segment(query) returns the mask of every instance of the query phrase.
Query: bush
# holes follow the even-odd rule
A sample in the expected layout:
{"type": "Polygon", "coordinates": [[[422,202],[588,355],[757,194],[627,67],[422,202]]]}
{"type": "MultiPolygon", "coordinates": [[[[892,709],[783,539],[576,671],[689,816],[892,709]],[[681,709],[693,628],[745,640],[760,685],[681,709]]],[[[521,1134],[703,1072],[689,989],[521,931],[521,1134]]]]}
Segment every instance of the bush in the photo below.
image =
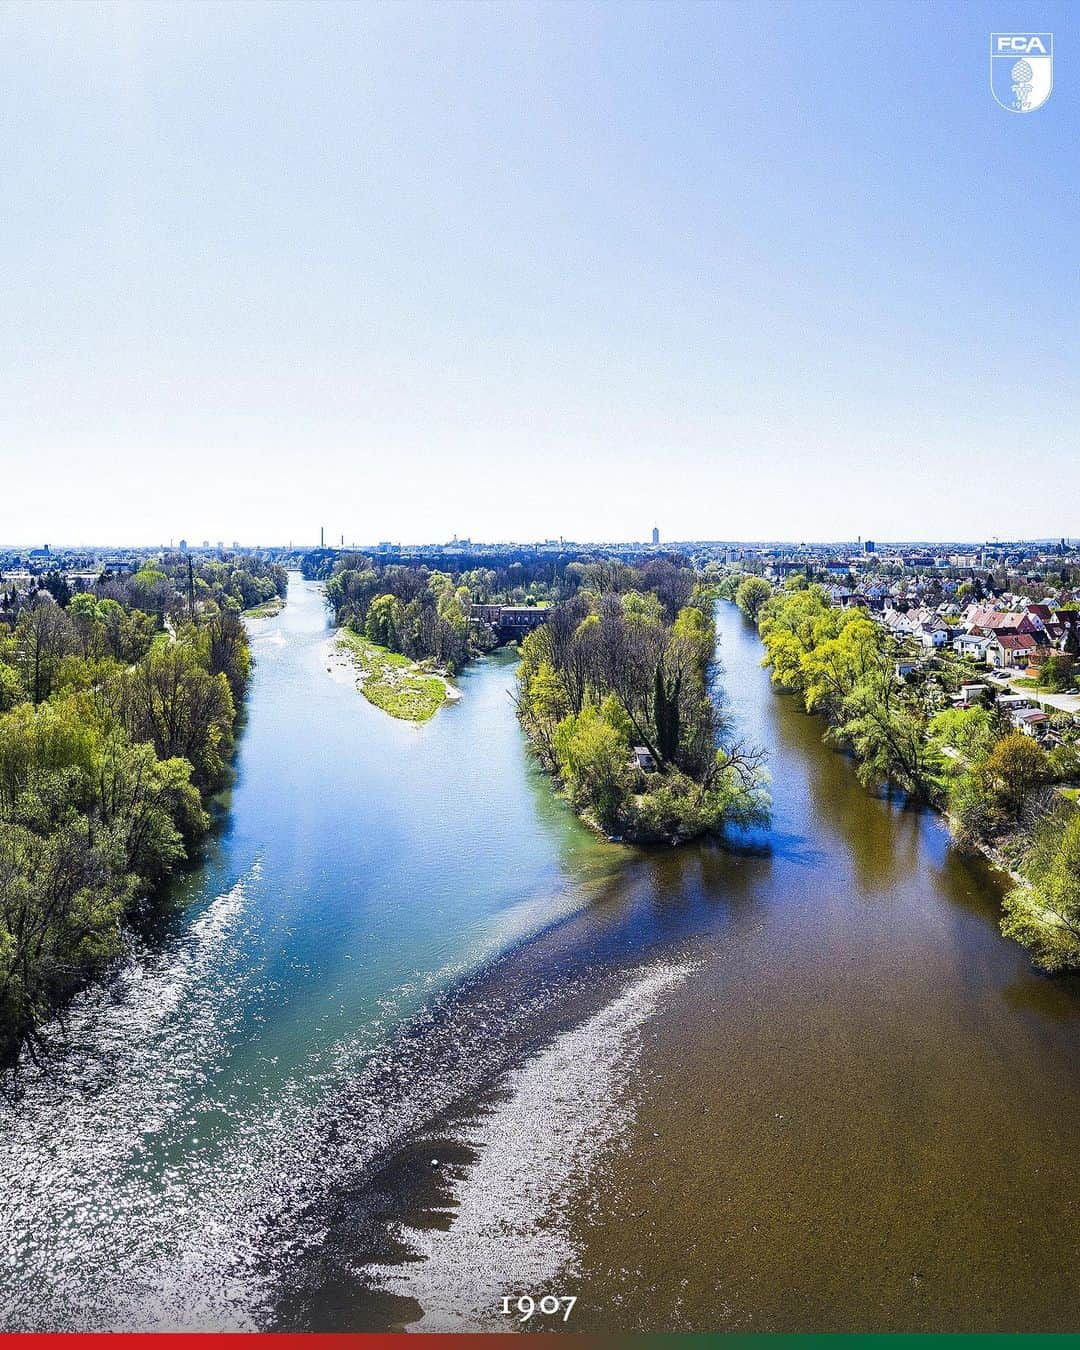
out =
{"type": "Polygon", "coordinates": [[[554,738],[554,751],[558,768],[576,808],[591,811],[601,826],[612,829],[618,822],[620,810],[629,794],[631,782],[630,747],[626,737],[593,705],[587,705],[579,715],[569,714],[557,725],[554,738]]]}
{"type": "Polygon", "coordinates": [[[1001,932],[1028,947],[1038,965],[1050,972],[1080,967],[1080,817],[1074,813],[1061,835],[1056,849],[1046,855],[1034,866],[1032,883],[1014,888],[1005,898],[1001,932]]]}
{"type": "Polygon", "coordinates": [[[627,806],[626,825],[634,838],[646,843],[697,837],[718,825],[710,801],[690,779],[674,770],[662,776],[656,775],[644,793],[631,799],[627,806]]]}

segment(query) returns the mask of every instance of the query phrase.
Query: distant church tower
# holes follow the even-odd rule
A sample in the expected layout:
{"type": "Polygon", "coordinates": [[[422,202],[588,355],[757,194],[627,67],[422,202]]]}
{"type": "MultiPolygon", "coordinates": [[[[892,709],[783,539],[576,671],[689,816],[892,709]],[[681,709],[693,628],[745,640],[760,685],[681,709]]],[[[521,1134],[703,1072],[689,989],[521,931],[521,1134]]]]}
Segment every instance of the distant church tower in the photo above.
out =
{"type": "Polygon", "coordinates": [[[654,526],[652,530],[652,545],[655,546],[659,545],[660,540],[660,536],[658,527],[654,526]]]}

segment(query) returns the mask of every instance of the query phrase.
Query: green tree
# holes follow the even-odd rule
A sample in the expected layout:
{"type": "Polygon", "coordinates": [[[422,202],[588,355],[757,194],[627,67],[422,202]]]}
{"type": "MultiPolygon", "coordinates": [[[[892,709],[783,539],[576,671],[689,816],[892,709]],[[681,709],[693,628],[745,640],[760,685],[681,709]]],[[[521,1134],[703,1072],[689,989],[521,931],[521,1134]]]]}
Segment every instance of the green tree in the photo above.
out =
{"type": "Polygon", "coordinates": [[[883,697],[881,691],[868,684],[860,684],[844,703],[843,718],[835,731],[839,739],[850,744],[857,759],[857,776],[868,787],[887,779],[912,795],[926,799],[930,797],[940,770],[938,755],[926,736],[925,720],[917,713],[893,699],[883,697]]]}
{"type": "Polygon", "coordinates": [[[969,708],[947,709],[935,715],[930,722],[928,731],[938,746],[949,746],[970,762],[980,761],[989,753],[997,738],[996,722],[987,707],[977,706],[969,708]]]}
{"type": "Polygon", "coordinates": [[[553,768],[556,764],[554,735],[557,725],[569,711],[569,701],[563,685],[549,659],[542,659],[534,672],[525,680],[519,711],[525,719],[546,763],[553,768]]]}
{"type": "Polygon", "coordinates": [[[1017,819],[1031,791],[1051,778],[1051,770],[1046,751],[1031,738],[1020,733],[1010,733],[997,742],[986,758],[980,770],[986,793],[1007,818],[1017,819]]]}
{"type": "Polygon", "coordinates": [[[224,781],[225,757],[230,747],[235,706],[225,674],[212,675],[202,667],[195,652],[189,647],[176,643],[154,648],[126,679],[128,727],[133,740],[151,742],[159,759],[184,758],[194,767],[196,783],[209,790],[224,781]]]}
{"type": "Polygon", "coordinates": [[[772,596],[772,588],[764,578],[748,575],[740,584],[736,592],[736,603],[748,619],[755,622],[763,606],[772,596]]]}
{"type": "Polygon", "coordinates": [[[591,810],[601,825],[608,829],[617,822],[620,809],[628,794],[630,782],[629,743],[595,705],[587,705],[579,715],[570,714],[559,723],[554,736],[556,759],[572,800],[581,808],[591,810]]]}
{"type": "Polygon", "coordinates": [[[392,651],[399,651],[401,647],[402,612],[400,603],[396,597],[390,594],[385,594],[377,597],[370,603],[364,628],[365,635],[372,641],[392,651]]]}
{"type": "Polygon", "coordinates": [[[673,763],[678,753],[680,741],[679,699],[682,679],[681,672],[677,672],[670,681],[665,679],[662,664],[658,664],[655,671],[653,700],[654,710],[654,724],[656,731],[656,747],[663,763],[673,763]]]}
{"type": "Polygon", "coordinates": [[[15,667],[4,662],[0,662],[0,713],[4,713],[13,707],[23,696],[22,686],[18,672],[15,667]]]}
{"type": "Polygon", "coordinates": [[[9,1062],[20,1044],[34,1033],[57,997],[65,994],[119,949],[121,916],[133,898],[136,882],[122,871],[116,839],[107,831],[92,839],[86,819],[69,809],[44,832],[33,827],[43,814],[40,801],[27,798],[0,831],[0,1057],[9,1062]]]}
{"type": "Polygon", "coordinates": [[[71,624],[65,611],[52,600],[39,600],[20,614],[16,627],[18,666],[27,698],[36,704],[49,697],[62,660],[72,649],[72,635],[71,624]]]}
{"type": "Polygon", "coordinates": [[[1074,813],[1046,864],[1029,884],[1019,886],[1010,891],[1003,902],[1004,914],[1001,924],[1002,932],[1028,948],[1037,964],[1049,971],[1080,968],[1080,816],[1074,813]]]}
{"type": "Polygon", "coordinates": [[[1062,653],[1052,652],[1045,660],[1039,672],[1039,683],[1044,687],[1052,691],[1060,691],[1070,687],[1073,671],[1073,661],[1070,657],[1062,653]]]}

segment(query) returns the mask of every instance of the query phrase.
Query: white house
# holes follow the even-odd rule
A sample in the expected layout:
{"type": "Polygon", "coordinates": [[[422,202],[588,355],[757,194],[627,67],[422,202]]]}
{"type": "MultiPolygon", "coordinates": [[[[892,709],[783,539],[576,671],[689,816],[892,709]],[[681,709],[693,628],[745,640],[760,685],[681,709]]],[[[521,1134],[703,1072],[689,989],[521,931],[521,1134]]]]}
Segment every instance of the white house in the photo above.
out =
{"type": "Polygon", "coordinates": [[[985,660],[987,648],[993,639],[989,636],[966,633],[962,633],[955,637],[952,642],[953,649],[963,656],[973,657],[980,660],[985,660]]]}
{"type": "Polygon", "coordinates": [[[1032,709],[1019,710],[1012,715],[1011,720],[1015,728],[1025,735],[1036,737],[1042,734],[1048,729],[1049,715],[1044,711],[1032,709]]]}
{"type": "Polygon", "coordinates": [[[923,617],[914,632],[915,638],[927,649],[939,649],[949,644],[951,633],[949,626],[938,616],[934,615],[929,617],[923,617]]]}
{"type": "Polygon", "coordinates": [[[959,693],[955,701],[957,706],[967,708],[980,701],[983,694],[989,687],[983,683],[962,683],[959,693]]]}

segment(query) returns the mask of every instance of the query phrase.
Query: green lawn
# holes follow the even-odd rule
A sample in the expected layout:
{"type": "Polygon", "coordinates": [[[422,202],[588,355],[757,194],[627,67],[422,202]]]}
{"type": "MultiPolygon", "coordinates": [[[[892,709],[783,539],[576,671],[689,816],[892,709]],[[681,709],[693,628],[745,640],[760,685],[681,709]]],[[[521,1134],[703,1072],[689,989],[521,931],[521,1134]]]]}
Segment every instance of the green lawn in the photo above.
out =
{"type": "Polygon", "coordinates": [[[350,653],[358,672],[361,691],[371,703],[398,719],[422,722],[430,719],[447,698],[447,686],[440,677],[424,673],[411,660],[400,654],[390,652],[349,629],[341,629],[337,643],[350,653]]]}
{"type": "Polygon", "coordinates": [[[270,599],[243,612],[246,616],[252,618],[270,617],[279,613],[284,609],[285,601],[281,596],[275,596],[270,599]]]}
{"type": "MultiPolygon", "coordinates": [[[[1065,691],[1062,689],[1056,689],[1049,684],[1044,684],[1034,679],[1026,677],[1017,677],[1012,682],[1014,687],[1050,693],[1058,693],[1065,691]]],[[[1072,687],[1071,684],[1065,687],[1072,687]]]]}

